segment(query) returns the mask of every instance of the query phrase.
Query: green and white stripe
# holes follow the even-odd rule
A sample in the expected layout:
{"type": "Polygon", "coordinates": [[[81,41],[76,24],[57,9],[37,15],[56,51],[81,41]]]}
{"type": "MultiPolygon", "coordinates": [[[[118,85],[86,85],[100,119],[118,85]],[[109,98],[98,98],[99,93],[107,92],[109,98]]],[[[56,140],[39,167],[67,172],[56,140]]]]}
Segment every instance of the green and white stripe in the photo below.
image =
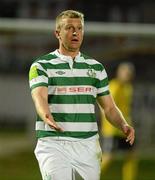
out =
{"type": "Polygon", "coordinates": [[[90,113],[94,113],[94,105],[92,104],[87,105],[89,104],[50,104],[49,107],[51,112],[54,113],[77,113],[77,114],[80,113],[84,113],[88,114],[90,113]]]}
{"type": "Polygon", "coordinates": [[[74,61],[70,57],[59,54],[58,51],[55,51],[42,57],[37,59],[32,65],[30,69],[29,76],[30,88],[33,89],[40,86],[46,86],[48,89],[48,101],[51,112],[56,122],[63,128],[64,132],[58,132],[53,129],[43,122],[43,120],[38,117],[36,123],[37,137],[56,136],[63,137],[86,138],[90,137],[97,134],[97,125],[95,117],[95,105],[96,97],[105,95],[109,94],[108,80],[106,72],[102,64],[93,59],[86,57],[82,54],[78,54],[74,61]]]}
{"type": "MultiPolygon", "coordinates": [[[[80,133],[81,131],[83,132],[96,131],[98,130],[96,122],[57,122],[58,125],[63,128],[64,131],[68,131],[73,132],[71,131],[78,132],[80,133]]],[[[55,131],[55,130],[51,128],[48,124],[46,124],[42,121],[37,121],[36,126],[36,130],[49,131],[55,131]]]]}

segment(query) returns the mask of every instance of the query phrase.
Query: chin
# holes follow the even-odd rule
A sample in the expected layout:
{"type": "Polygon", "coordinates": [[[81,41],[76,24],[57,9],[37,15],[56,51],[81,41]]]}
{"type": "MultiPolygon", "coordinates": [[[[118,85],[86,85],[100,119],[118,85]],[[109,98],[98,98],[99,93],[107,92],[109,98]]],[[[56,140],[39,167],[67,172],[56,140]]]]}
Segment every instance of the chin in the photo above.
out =
{"type": "Polygon", "coordinates": [[[71,47],[67,49],[72,52],[76,52],[79,51],[79,46],[78,48],[76,47],[77,48],[71,47]]]}
{"type": "Polygon", "coordinates": [[[69,49],[70,52],[75,52],[79,51],[79,49],[69,49]]]}

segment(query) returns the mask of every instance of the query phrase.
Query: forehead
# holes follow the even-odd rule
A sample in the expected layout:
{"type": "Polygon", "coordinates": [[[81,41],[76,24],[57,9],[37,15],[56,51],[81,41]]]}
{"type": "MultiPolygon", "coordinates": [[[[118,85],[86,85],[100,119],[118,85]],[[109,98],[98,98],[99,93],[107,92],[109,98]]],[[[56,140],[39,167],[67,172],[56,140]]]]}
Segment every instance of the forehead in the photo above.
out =
{"type": "Polygon", "coordinates": [[[82,20],[79,18],[63,18],[61,21],[62,25],[66,26],[67,25],[83,25],[82,20]]]}

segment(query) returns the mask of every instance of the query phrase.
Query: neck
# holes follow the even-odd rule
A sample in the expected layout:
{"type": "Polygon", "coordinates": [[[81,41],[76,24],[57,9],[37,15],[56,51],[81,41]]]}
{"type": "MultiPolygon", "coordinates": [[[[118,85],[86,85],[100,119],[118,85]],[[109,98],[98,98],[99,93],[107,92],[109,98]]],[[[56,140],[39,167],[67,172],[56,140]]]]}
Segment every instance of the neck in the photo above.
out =
{"type": "Polygon", "coordinates": [[[68,50],[64,48],[60,48],[60,46],[58,50],[59,52],[59,53],[64,55],[67,56],[71,56],[73,59],[74,61],[74,58],[78,55],[79,51],[79,50],[74,51],[68,50]]]}

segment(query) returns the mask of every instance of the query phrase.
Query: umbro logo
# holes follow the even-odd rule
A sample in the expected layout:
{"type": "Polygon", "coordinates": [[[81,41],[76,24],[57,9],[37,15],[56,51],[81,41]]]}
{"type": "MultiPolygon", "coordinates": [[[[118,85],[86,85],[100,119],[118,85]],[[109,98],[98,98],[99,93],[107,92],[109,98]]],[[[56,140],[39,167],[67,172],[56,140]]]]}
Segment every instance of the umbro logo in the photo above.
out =
{"type": "Polygon", "coordinates": [[[66,72],[60,70],[60,71],[55,72],[60,75],[62,75],[66,73],[66,72]]]}

